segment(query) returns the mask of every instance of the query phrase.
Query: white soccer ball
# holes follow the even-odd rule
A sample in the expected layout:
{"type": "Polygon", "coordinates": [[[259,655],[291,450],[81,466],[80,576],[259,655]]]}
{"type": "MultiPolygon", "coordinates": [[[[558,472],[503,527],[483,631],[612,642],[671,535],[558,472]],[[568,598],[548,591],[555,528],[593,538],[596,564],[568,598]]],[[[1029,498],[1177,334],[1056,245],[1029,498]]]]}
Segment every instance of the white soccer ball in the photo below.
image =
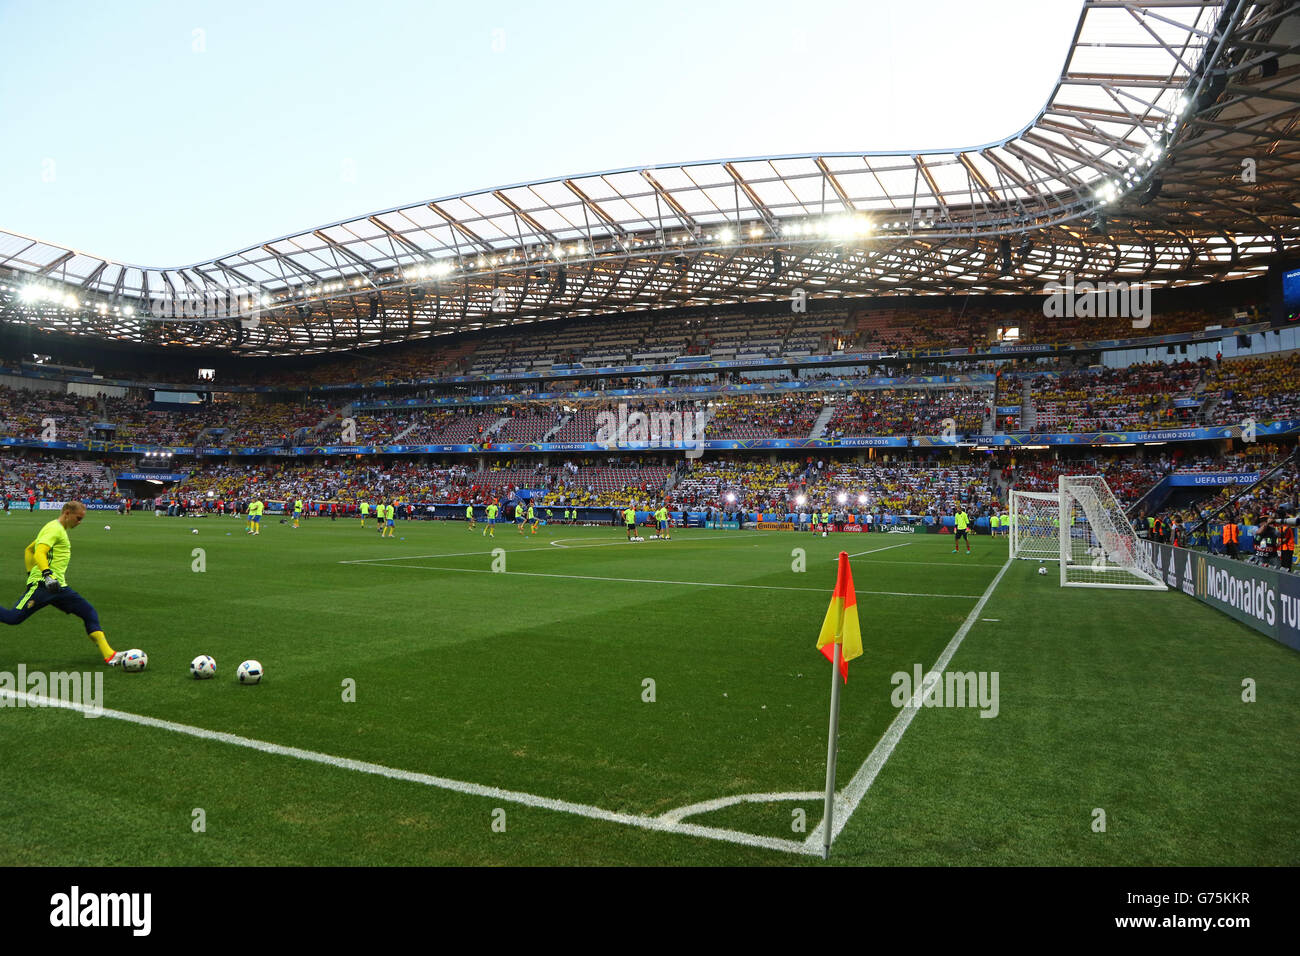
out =
{"type": "Polygon", "coordinates": [[[190,665],[190,671],[193,677],[198,680],[209,679],[215,676],[216,670],[216,662],[210,655],[200,655],[193,660],[190,665]]]}
{"type": "Polygon", "coordinates": [[[822,537],[825,538],[827,537],[827,532],[825,531],[824,530],[821,534],[822,537]]]}
{"type": "Polygon", "coordinates": [[[1038,575],[1045,575],[1049,572],[1046,567],[1038,567],[1038,575]]]}
{"type": "Polygon", "coordinates": [[[107,531],[111,530],[111,526],[109,525],[105,525],[103,530],[107,531]]]}
{"type": "Polygon", "coordinates": [[[148,657],[146,653],[139,649],[132,649],[125,652],[121,664],[123,671],[127,673],[139,673],[146,669],[148,662],[148,657]]]}
{"type": "Polygon", "coordinates": [[[259,661],[255,660],[246,660],[240,664],[237,670],[237,679],[242,684],[256,684],[260,682],[264,675],[263,667],[259,661]]]}
{"type": "Polygon", "coordinates": [[[199,533],[197,528],[191,529],[190,533],[196,535],[199,533]]]}

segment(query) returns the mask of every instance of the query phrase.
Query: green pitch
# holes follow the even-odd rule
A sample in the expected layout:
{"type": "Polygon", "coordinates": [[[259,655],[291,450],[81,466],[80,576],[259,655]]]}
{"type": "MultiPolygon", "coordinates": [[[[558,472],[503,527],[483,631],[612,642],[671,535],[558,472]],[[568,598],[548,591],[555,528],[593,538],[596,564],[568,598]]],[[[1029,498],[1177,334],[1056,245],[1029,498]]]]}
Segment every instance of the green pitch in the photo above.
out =
{"type": "MultiPolygon", "coordinates": [[[[852,557],[866,654],[852,663],[842,701],[838,785],[845,792],[898,716],[896,675],[931,669],[1005,565],[1006,541],[976,538],[974,556],[954,555],[945,536],[836,535],[675,530],[673,541],[625,542],[622,528],[548,528],[523,538],[508,524],[487,540],[461,523],[398,523],[396,540],[380,540],[371,522],[312,519],[297,531],[268,517],[259,538],[245,536],[242,519],[175,519],[91,513],[73,537],[69,583],[96,605],[114,648],[147,650],[150,668],[139,676],[103,669],[76,619],[47,608],[20,627],[0,628],[0,673],[104,670],[103,707],[165,725],[45,708],[0,707],[0,864],[540,864],[824,864],[801,849],[821,819],[831,666],[814,648],[841,548],[852,557]],[[268,676],[260,687],[238,686],[234,668],[247,657],[262,660],[268,676]],[[187,663],[202,652],[218,661],[216,680],[192,681],[187,663]]],[[[999,675],[996,704],[921,708],[855,806],[833,848],[832,864],[1291,864],[1300,863],[1300,837],[1292,823],[1300,782],[1293,738],[1300,706],[1300,656],[1182,595],[1062,589],[1026,562],[1008,567],[954,654],[947,670],[999,675]],[[1255,681],[1257,702],[1242,702],[1244,679],[1255,681]]],[[[21,550],[49,514],[0,517],[0,563],[9,607],[22,594],[21,550]]]]}

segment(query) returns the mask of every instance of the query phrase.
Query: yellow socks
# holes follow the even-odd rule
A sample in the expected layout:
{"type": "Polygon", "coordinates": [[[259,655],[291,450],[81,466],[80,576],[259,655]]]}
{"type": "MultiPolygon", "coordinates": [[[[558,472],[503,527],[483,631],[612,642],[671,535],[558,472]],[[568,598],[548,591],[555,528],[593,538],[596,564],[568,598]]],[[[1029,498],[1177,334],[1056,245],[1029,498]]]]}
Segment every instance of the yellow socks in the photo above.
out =
{"type": "Polygon", "coordinates": [[[115,652],[108,643],[105,634],[101,629],[93,632],[89,635],[90,639],[96,643],[105,661],[111,660],[114,656],[115,652]]]}

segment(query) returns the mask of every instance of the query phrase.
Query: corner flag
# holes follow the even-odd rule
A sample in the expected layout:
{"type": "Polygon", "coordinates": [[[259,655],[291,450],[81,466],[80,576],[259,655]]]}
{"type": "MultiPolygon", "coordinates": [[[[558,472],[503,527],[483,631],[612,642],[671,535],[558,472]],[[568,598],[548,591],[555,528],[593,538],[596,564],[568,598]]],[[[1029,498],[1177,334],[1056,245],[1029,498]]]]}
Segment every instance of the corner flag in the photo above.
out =
{"type": "Polygon", "coordinates": [[[836,585],[818,638],[817,647],[827,659],[835,663],[834,644],[842,645],[839,657],[839,671],[847,684],[848,662],[863,653],[855,592],[847,553],[841,551],[838,561],[838,569],[836,585]]]}

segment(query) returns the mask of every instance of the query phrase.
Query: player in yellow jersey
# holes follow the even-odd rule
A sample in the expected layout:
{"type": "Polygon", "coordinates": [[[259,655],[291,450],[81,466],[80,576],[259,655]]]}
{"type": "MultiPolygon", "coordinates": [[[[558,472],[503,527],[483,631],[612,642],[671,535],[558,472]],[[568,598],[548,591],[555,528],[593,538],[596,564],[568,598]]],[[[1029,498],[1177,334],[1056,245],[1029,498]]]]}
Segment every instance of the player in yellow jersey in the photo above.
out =
{"type": "Polygon", "coordinates": [[[300,520],[303,514],[303,501],[300,499],[295,499],[293,503],[292,523],[292,527],[296,529],[300,527],[300,520]]]}
{"type": "Polygon", "coordinates": [[[495,537],[495,526],[498,510],[498,506],[494,500],[486,506],[486,511],[485,528],[483,534],[485,536],[495,537]]]}
{"type": "Polygon", "coordinates": [[[391,538],[395,536],[395,505],[389,502],[384,509],[384,528],[382,536],[391,538]]]}
{"type": "Polygon", "coordinates": [[[468,523],[468,530],[470,531],[475,530],[476,525],[473,506],[472,504],[466,506],[466,519],[468,523]]]}
{"type": "Polygon", "coordinates": [[[370,503],[364,500],[360,502],[359,506],[361,517],[361,528],[365,529],[365,523],[370,511],[370,503]]]}
{"type": "Polygon", "coordinates": [[[24,563],[27,570],[26,590],[14,609],[0,608],[0,622],[16,626],[47,605],[52,605],[67,614],[74,614],[82,619],[87,635],[97,645],[106,665],[115,666],[121,663],[122,652],[115,652],[107,642],[95,608],[83,597],[67,586],[66,574],[70,559],[70,542],[67,531],[78,526],[86,515],[85,505],[78,501],[64,503],[58,518],[45,524],[24,551],[24,563]]]}
{"type": "Polygon", "coordinates": [[[249,534],[256,536],[260,535],[260,524],[265,508],[264,504],[261,500],[255,499],[248,504],[249,527],[249,534]]]}
{"type": "Polygon", "coordinates": [[[958,545],[964,538],[966,545],[966,553],[971,554],[969,532],[970,520],[963,506],[959,505],[954,514],[954,548],[952,553],[958,553],[958,545]]]}
{"type": "Polygon", "coordinates": [[[624,518],[627,530],[627,540],[631,541],[636,532],[636,512],[633,506],[629,506],[623,513],[624,518]]]}

